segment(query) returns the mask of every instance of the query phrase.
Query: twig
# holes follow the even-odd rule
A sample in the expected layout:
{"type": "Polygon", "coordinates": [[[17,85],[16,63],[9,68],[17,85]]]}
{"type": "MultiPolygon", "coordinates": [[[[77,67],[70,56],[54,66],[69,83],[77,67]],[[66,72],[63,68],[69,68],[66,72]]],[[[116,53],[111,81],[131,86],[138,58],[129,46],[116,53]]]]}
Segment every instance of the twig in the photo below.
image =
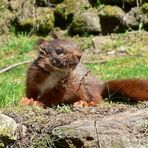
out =
{"type": "Polygon", "coordinates": [[[83,81],[85,78],[86,76],[87,78],[87,75],[92,71],[87,71],[87,72],[82,78],[80,81],[79,86],[76,92],[74,93],[77,94],[80,89],[81,86],[83,81]]]}
{"type": "Polygon", "coordinates": [[[9,66],[1,70],[0,69],[0,74],[10,70],[18,66],[32,62],[30,61],[25,61],[23,62],[17,63],[9,66]]]}

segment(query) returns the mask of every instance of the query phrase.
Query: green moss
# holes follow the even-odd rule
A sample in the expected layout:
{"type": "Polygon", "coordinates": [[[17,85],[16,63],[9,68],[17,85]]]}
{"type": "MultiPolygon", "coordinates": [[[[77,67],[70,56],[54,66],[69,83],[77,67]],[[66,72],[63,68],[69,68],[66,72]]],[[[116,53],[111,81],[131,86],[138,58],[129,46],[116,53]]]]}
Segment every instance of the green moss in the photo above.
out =
{"type": "Polygon", "coordinates": [[[101,10],[100,12],[99,10],[99,14],[102,16],[110,17],[114,17],[119,19],[124,15],[124,11],[120,8],[116,6],[106,6],[102,9],[101,10]]]}
{"type": "Polygon", "coordinates": [[[66,20],[66,18],[67,20],[69,15],[73,15],[75,13],[76,5],[76,1],[74,0],[63,0],[65,1],[61,4],[57,5],[55,12],[55,13],[59,15],[64,19],[66,20]]]}
{"type": "Polygon", "coordinates": [[[143,6],[141,8],[142,13],[147,14],[148,14],[148,3],[147,3],[143,4],[143,6]]]}
{"type": "Polygon", "coordinates": [[[53,28],[54,24],[54,18],[53,9],[52,9],[48,7],[36,7],[36,6],[33,0],[29,0],[24,2],[20,1],[19,6],[22,6],[22,8],[12,12],[15,14],[15,17],[12,22],[13,22],[14,26],[15,26],[16,32],[24,32],[44,34],[48,34],[49,31],[53,28]]]}
{"type": "Polygon", "coordinates": [[[73,31],[76,32],[83,32],[81,31],[86,30],[84,29],[86,25],[85,19],[80,15],[76,15],[72,23],[71,28],[73,28],[73,31]]]}
{"type": "Polygon", "coordinates": [[[9,31],[11,24],[11,20],[13,17],[11,13],[10,14],[9,10],[5,9],[5,10],[0,11],[0,34],[7,34],[9,31]]]}
{"type": "MultiPolygon", "coordinates": [[[[31,15],[32,16],[26,15],[24,19],[18,18],[18,25],[20,29],[20,30],[30,32],[28,31],[33,31],[33,32],[41,34],[45,34],[49,33],[49,32],[54,26],[54,16],[53,11],[49,8],[42,8],[40,7],[36,9],[36,13],[31,15]]],[[[17,29],[17,26],[16,27],[17,29]]]]}
{"type": "Polygon", "coordinates": [[[0,11],[6,9],[7,7],[7,0],[0,0],[0,11]]]}
{"type": "Polygon", "coordinates": [[[34,26],[35,22],[32,18],[26,18],[28,19],[24,19],[20,21],[20,26],[24,28],[29,28],[30,29],[34,26]]]}
{"type": "Polygon", "coordinates": [[[4,148],[5,146],[3,145],[5,144],[0,141],[0,148],[4,148]]]}
{"type": "Polygon", "coordinates": [[[35,25],[36,29],[38,25],[39,27],[38,31],[44,34],[44,33],[48,33],[54,26],[54,18],[53,11],[49,8],[38,8],[37,12],[38,10],[38,16],[35,23],[35,25]]]}
{"type": "Polygon", "coordinates": [[[81,34],[88,33],[99,33],[101,31],[99,19],[97,12],[97,9],[91,8],[86,11],[81,13],[80,11],[77,15],[74,16],[71,26],[71,29],[72,33],[77,33],[81,34]]]}
{"type": "Polygon", "coordinates": [[[72,111],[70,107],[71,106],[65,105],[63,104],[62,106],[58,105],[56,109],[57,112],[60,113],[70,113],[72,111]]]}
{"type": "Polygon", "coordinates": [[[9,28],[10,24],[11,15],[7,8],[7,0],[0,0],[0,34],[8,33],[9,28]]]}
{"type": "Polygon", "coordinates": [[[4,127],[6,128],[1,128],[0,131],[0,137],[9,137],[9,139],[16,140],[16,135],[15,137],[12,131],[13,131],[12,128],[14,127],[4,127]]]}
{"type": "Polygon", "coordinates": [[[144,133],[145,135],[148,134],[148,120],[144,120],[140,127],[140,132],[144,133]]]}
{"type": "Polygon", "coordinates": [[[28,18],[23,20],[19,23],[24,26],[28,25],[33,26],[34,22],[34,20],[30,18],[28,18]]]}

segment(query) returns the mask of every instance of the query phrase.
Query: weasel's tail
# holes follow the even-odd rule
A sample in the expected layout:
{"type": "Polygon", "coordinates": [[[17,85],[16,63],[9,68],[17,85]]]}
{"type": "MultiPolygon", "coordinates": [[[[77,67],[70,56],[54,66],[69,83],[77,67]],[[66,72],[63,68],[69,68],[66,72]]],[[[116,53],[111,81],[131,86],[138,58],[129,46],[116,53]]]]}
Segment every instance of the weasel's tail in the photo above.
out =
{"type": "Polygon", "coordinates": [[[103,87],[102,94],[103,98],[107,98],[122,97],[128,98],[134,101],[148,101],[148,80],[133,79],[129,79],[127,80],[112,80],[105,82],[103,87]]]}

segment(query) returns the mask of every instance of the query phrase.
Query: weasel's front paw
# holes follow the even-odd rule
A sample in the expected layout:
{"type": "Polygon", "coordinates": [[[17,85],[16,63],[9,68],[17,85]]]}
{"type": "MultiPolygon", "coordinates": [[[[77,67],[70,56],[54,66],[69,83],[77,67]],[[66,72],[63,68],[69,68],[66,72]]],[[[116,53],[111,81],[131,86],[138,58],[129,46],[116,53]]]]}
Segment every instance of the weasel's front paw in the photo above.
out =
{"type": "Polygon", "coordinates": [[[33,104],[38,106],[43,107],[45,108],[46,106],[41,102],[37,100],[35,100],[33,104]]]}
{"type": "Polygon", "coordinates": [[[76,107],[83,107],[94,106],[94,108],[97,104],[97,102],[93,101],[88,102],[83,100],[79,100],[81,101],[76,102],[73,104],[75,108],[76,107]]]}
{"type": "Polygon", "coordinates": [[[75,108],[76,107],[87,107],[88,105],[89,104],[85,101],[81,100],[79,101],[78,101],[73,104],[75,108]]]}
{"type": "Polygon", "coordinates": [[[33,105],[34,103],[34,99],[25,97],[21,99],[23,100],[20,101],[20,104],[25,105],[33,105]]]}

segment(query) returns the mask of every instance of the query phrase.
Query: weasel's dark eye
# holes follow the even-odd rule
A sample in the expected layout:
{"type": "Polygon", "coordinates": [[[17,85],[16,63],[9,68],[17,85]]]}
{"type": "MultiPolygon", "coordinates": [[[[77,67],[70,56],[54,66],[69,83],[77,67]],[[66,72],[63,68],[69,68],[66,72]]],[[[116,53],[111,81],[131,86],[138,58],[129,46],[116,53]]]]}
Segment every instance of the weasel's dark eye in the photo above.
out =
{"type": "Polygon", "coordinates": [[[63,53],[63,49],[59,48],[58,47],[55,51],[57,55],[59,55],[63,53]]]}

